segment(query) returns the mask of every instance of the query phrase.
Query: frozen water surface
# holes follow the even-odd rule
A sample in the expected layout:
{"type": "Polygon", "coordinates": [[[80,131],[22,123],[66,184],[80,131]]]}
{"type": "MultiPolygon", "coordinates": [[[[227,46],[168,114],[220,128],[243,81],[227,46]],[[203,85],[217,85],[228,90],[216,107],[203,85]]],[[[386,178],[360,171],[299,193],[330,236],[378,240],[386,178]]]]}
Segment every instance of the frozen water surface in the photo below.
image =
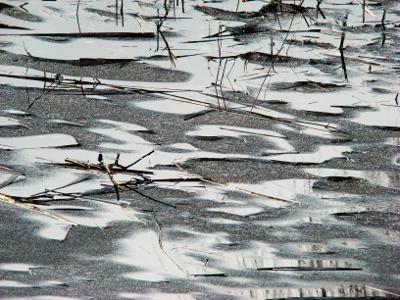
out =
{"type": "Polygon", "coordinates": [[[361,171],[351,170],[329,169],[303,169],[307,172],[319,176],[324,177],[353,178],[351,177],[365,179],[369,181],[374,184],[390,188],[394,188],[398,189],[400,188],[399,183],[399,174],[397,173],[382,172],[376,171],[361,171]]]}
{"type": "Polygon", "coordinates": [[[400,237],[399,166],[399,66],[398,41],[399,5],[393,1],[366,1],[366,10],[356,1],[305,1],[284,1],[281,8],[273,1],[68,1],[26,2],[17,0],[0,3],[2,30],[0,34],[0,219],[2,248],[0,252],[0,295],[6,299],[196,299],[266,299],[304,297],[400,297],[399,254],[400,237]]]}
{"type": "Polygon", "coordinates": [[[12,150],[19,149],[35,148],[54,147],[58,147],[75,146],[79,145],[75,138],[71,136],[64,134],[50,134],[48,135],[44,135],[24,137],[20,137],[0,138],[0,144],[2,149],[12,150]]]}
{"type": "Polygon", "coordinates": [[[321,146],[318,150],[312,153],[285,154],[277,156],[269,156],[268,158],[271,160],[292,163],[315,164],[322,163],[333,158],[339,158],[344,157],[343,154],[345,152],[351,152],[351,148],[344,146],[321,146]]]}
{"type": "Polygon", "coordinates": [[[18,121],[18,120],[11,118],[4,117],[0,117],[0,126],[21,126],[21,125],[18,121]]]}

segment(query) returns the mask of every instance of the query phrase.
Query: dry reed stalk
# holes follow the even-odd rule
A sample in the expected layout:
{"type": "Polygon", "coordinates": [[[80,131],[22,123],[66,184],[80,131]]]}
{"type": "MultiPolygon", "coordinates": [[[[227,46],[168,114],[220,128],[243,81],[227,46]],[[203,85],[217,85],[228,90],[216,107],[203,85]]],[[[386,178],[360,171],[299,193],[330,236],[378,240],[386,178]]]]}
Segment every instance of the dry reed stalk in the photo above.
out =
{"type": "Polygon", "coordinates": [[[0,201],[1,201],[12,204],[25,209],[43,214],[53,218],[64,222],[74,226],[78,226],[78,223],[71,221],[67,219],[54,214],[43,210],[38,208],[35,206],[31,204],[26,204],[18,202],[13,198],[5,194],[1,193],[0,194],[0,201]]]}
{"type": "Polygon", "coordinates": [[[296,200],[297,201],[291,201],[274,197],[272,197],[262,194],[245,189],[237,187],[232,185],[226,184],[221,183],[206,179],[198,175],[192,173],[182,167],[178,164],[174,162],[174,165],[186,173],[204,182],[209,183],[216,185],[217,185],[231,189],[255,196],[257,196],[265,198],[272,200],[288,203],[293,204],[298,204],[300,203],[296,200]]]}

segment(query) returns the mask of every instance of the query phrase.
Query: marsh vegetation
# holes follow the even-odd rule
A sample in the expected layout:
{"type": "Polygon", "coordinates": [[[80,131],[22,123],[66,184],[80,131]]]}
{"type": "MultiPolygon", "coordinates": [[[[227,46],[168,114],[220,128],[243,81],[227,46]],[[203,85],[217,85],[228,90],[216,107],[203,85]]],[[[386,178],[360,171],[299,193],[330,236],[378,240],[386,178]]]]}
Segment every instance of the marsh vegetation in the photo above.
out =
{"type": "Polygon", "coordinates": [[[311,297],[399,297],[400,210],[399,199],[400,138],[399,77],[399,4],[391,0],[359,1],[325,0],[283,1],[85,1],[40,2],[4,1],[0,3],[1,26],[0,43],[0,238],[0,284],[2,297],[58,295],[75,298],[118,299],[227,299],[311,297]]]}

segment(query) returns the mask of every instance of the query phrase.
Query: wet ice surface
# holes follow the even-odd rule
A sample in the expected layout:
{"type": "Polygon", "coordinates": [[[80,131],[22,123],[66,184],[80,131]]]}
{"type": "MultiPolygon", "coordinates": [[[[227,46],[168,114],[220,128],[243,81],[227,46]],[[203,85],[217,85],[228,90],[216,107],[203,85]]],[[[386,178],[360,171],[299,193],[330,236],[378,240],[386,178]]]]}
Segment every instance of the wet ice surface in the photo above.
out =
{"type": "Polygon", "coordinates": [[[400,189],[399,180],[399,174],[395,172],[391,173],[390,172],[368,171],[345,170],[335,169],[305,169],[305,171],[318,176],[327,177],[333,177],[338,179],[343,178],[360,178],[365,179],[369,181],[374,184],[385,187],[400,189]]]}
{"type": "Polygon", "coordinates": [[[49,134],[51,135],[46,135],[23,137],[0,138],[1,149],[11,150],[31,148],[56,147],[77,146],[78,144],[74,137],[63,134],[49,134]]]}
{"type": "Polygon", "coordinates": [[[0,80],[2,92],[0,102],[0,197],[2,230],[0,240],[6,242],[0,253],[0,286],[8,299],[47,299],[48,295],[62,299],[81,299],[91,296],[107,299],[229,299],[311,297],[389,297],[398,295],[400,283],[398,255],[400,250],[399,144],[400,112],[398,105],[398,7],[388,1],[371,2],[363,23],[363,11],[359,5],[340,0],[321,3],[317,18],[316,1],[305,1],[308,26],[300,14],[256,14],[268,3],[257,1],[242,2],[232,1],[205,3],[199,1],[187,2],[171,8],[161,28],[172,53],[161,36],[157,47],[156,23],[165,12],[164,2],[125,2],[104,1],[80,2],[72,1],[33,3],[14,1],[0,6],[3,24],[31,29],[3,29],[0,80]],[[348,81],[344,74],[339,47],[342,37],[345,31],[344,51],[348,81]],[[280,56],[271,67],[271,44],[273,54],[280,56]],[[147,33],[142,38],[133,37],[132,33],[147,33]],[[384,29],[381,20],[385,10],[384,29]]]}
{"type": "Polygon", "coordinates": [[[11,118],[4,117],[0,117],[0,126],[21,126],[21,125],[18,121],[18,120],[11,118]]]}
{"type": "Polygon", "coordinates": [[[367,112],[363,113],[357,118],[353,121],[366,125],[371,125],[379,127],[396,128],[400,127],[399,115],[400,115],[400,107],[382,107],[379,111],[371,112],[367,112]]]}

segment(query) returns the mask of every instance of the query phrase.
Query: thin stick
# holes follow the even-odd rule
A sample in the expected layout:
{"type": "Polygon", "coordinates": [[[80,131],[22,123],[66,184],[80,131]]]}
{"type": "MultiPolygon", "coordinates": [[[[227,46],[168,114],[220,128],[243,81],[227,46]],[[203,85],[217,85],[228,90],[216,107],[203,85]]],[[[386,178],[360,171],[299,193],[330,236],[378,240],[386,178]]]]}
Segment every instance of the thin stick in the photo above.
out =
{"type": "Polygon", "coordinates": [[[230,131],[238,132],[243,133],[256,135],[265,136],[276,138],[288,139],[287,137],[283,136],[279,136],[267,134],[259,133],[248,131],[233,129],[229,128],[219,127],[220,129],[230,131]]]}
{"type": "Polygon", "coordinates": [[[0,201],[1,201],[15,205],[26,209],[40,213],[48,216],[61,221],[65,222],[74,226],[78,226],[78,223],[76,223],[65,218],[56,215],[46,211],[40,209],[33,205],[29,204],[25,204],[17,202],[16,201],[16,200],[6,194],[0,193],[0,201]]]}
{"type": "MultiPolygon", "coordinates": [[[[0,168],[5,169],[11,171],[13,171],[13,169],[6,166],[0,165],[0,168]]],[[[396,99],[397,99],[397,98],[396,97],[396,99]]]]}
{"type": "Polygon", "coordinates": [[[121,17],[122,27],[124,27],[124,22],[123,7],[123,0],[121,0],[121,6],[120,11],[121,17]]]}
{"type": "Polygon", "coordinates": [[[66,37],[89,38],[102,38],[106,37],[127,38],[154,38],[154,32],[125,32],[121,31],[117,32],[108,32],[86,32],[82,33],[74,32],[50,32],[44,33],[46,32],[32,33],[6,33],[0,32],[0,36],[23,36],[44,37],[66,37]]]}
{"type": "Polygon", "coordinates": [[[148,153],[144,155],[138,159],[136,161],[125,167],[122,168],[127,169],[139,162],[146,157],[150,155],[156,151],[154,150],[153,150],[148,153]]]}
{"type": "Polygon", "coordinates": [[[364,269],[353,267],[355,268],[347,267],[260,267],[262,268],[257,268],[257,271],[361,271],[364,269]]]}
{"type": "Polygon", "coordinates": [[[318,11],[325,20],[326,18],[324,14],[320,8],[320,3],[321,5],[322,0],[317,0],[318,1],[317,3],[317,7],[316,5],[317,9],[317,12],[316,10],[317,14],[317,19],[318,17],[318,11]]]}
{"type": "Polygon", "coordinates": [[[365,23],[365,15],[366,9],[365,11],[366,5],[366,0],[363,0],[362,8],[363,10],[363,23],[365,23]]]}
{"type": "Polygon", "coordinates": [[[63,82],[63,76],[57,74],[55,78],[52,82],[50,86],[38,97],[33,100],[28,106],[25,112],[26,114],[31,107],[32,107],[35,102],[44,96],[46,96],[50,94],[55,88],[63,82]]]}
{"type": "Polygon", "coordinates": [[[162,26],[162,22],[155,21],[157,22],[155,22],[157,30],[156,33],[157,42],[156,47],[156,51],[159,51],[159,41],[160,33],[159,35],[161,24],[162,26]]]}
{"type": "Polygon", "coordinates": [[[400,294],[391,293],[391,292],[377,288],[371,286],[365,285],[365,287],[367,287],[373,290],[378,291],[384,292],[389,294],[392,295],[400,297],[400,294]]]}
{"type": "Polygon", "coordinates": [[[167,16],[169,11],[168,8],[167,4],[167,0],[164,0],[164,6],[165,12],[165,16],[167,16]]]}
{"type": "MultiPolygon", "coordinates": [[[[218,84],[218,80],[221,67],[222,63],[222,58],[221,60],[222,54],[222,48],[221,50],[222,44],[222,40],[220,40],[220,35],[217,35],[218,54],[218,59],[219,59],[217,72],[216,76],[215,85],[217,85],[218,84]]],[[[218,33],[222,32],[221,31],[221,25],[219,21],[218,28],[218,33]]],[[[218,97],[217,87],[215,86],[216,96],[218,97]]],[[[217,98],[218,100],[218,108],[220,108],[219,98],[217,98]]]]}
{"type": "Polygon", "coordinates": [[[344,55],[344,51],[343,47],[345,36],[345,32],[343,32],[341,38],[341,40],[339,48],[341,56],[342,67],[344,74],[345,78],[347,81],[348,83],[348,78],[347,73],[345,60],[344,55]]]}
{"type": "MultiPolygon", "coordinates": [[[[363,5],[364,4],[361,4],[358,0],[354,0],[356,3],[360,5],[360,6],[364,8],[365,11],[367,12],[376,19],[378,18],[368,9],[366,5],[363,7],[363,5]]],[[[365,1],[364,2],[365,4],[365,1]]]]}
{"type": "Polygon", "coordinates": [[[126,212],[137,220],[145,225],[147,224],[142,220],[140,219],[128,210],[127,207],[123,206],[121,206],[123,210],[127,211],[126,212]]]}
{"type": "Polygon", "coordinates": [[[25,3],[24,3],[20,5],[19,6],[19,7],[27,12],[29,11],[23,7],[28,4],[30,3],[27,2],[25,3]]]}
{"type": "MultiPolygon", "coordinates": [[[[71,182],[65,185],[50,190],[55,192],[55,191],[68,187],[73,186],[73,185],[81,183],[91,179],[90,177],[84,177],[86,178],[79,179],[73,182],[71,182]]],[[[47,194],[49,190],[45,190],[45,192],[42,192],[31,195],[30,197],[34,197],[38,196],[45,195],[47,194]]]]}
{"type": "Polygon", "coordinates": [[[116,26],[118,26],[118,0],[115,1],[116,10],[115,14],[116,18],[116,26]]]}
{"type": "Polygon", "coordinates": [[[99,156],[98,160],[100,164],[107,173],[110,179],[114,186],[115,191],[116,191],[117,198],[118,202],[120,200],[119,193],[119,189],[118,184],[115,180],[109,168],[109,166],[105,164],[103,158],[102,154],[99,154],[99,156]]]}
{"type": "Polygon", "coordinates": [[[273,55],[273,48],[275,44],[273,41],[273,37],[271,36],[270,48],[270,52],[271,58],[273,55]]]}
{"type": "Polygon", "coordinates": [[[153,198],[138,191],[137,188],[133,188],[128,185],[126,185],[124,186],[131,190],[144,197],[155,202],[171,207],[175,209],[177,209],[177,207],[175,206],[161,201],[153,198]]]}
{"type": "MultiPolygon", "coordinates": [[[[45,79],[44,82],[42,93],[44,93],[46,90],[46,81],[45,79]]],[[[25,47],[25,42],[24,44],[24,48],[26,52],[28,55],[29,56],[31,57],[31,54],[27,51],[25,47]]],[[[45,70],[44,73],[43,78],[45,78],[46,80],[47,77],[45,70]]]]}
{"type": "MultiPolygon", "coordinates": [[[[157,37],[161,36],[166,46],[166,48],[168,52],[169,58],[173,67],[176,67],[175,61],[176,59],[175,55],[173,54],[167,41],[162,31],[161,32],[161,27],[163,23],[164,22],[156,22],[157,30],[157,37]]],[[[157,51],[158,49],[158,38],[157,40],[157,51]]]]}
{"type": "Polygon", "coordinates": [[[181,271],[185,273],[185,272],[178,264],[164,249],[162,243],[162,232],[160,224],[157,221],[155,216],[153,215],[154,222],[155,222],[159,230],[159,237],[158,239],[160,248],[170,259],[178,268],[181,271]]]}
{"type": "Polygon", "coordinates": [[[297,201],[293,201],[272,197],[268,196],[248,190],[244,189],[231,185],[229,185],[221,183],[206,179],[202,177],[192,173],[183,168],[178,164],[174,162],[174,165],[186,173],[204,182],[209,183],[216,185],[222,186],[228,188],[246,193],[255,196],[257,196],[269,199],[292,204],[294,203],[298,204],[300,203],[296,200],[297,201]]]}
{"type": "MultiPolygon", "coordinates": [[[[223,79],[225,75],[226,66],[227,66],[228,59],[226,59],[224,64],[224,68],[223,66],[220,82],[220,90],[222,97],[224,97],[225,98],[222,85],[223,85],[223,79]]],[[[226,111],[227,107],[225,100],[224,99],[224,105],[226,111]]]]}
{"type": "Polygon", "coordinates": [[[263,81],[257,94],[256,98],[253,103],[250,111],[248,115],[249,118],[250,114],[253,110],[259,97],[261,92],[270,73],[273,68],[274,63],[276,62],[278,58],[280,53],[283,49],[285,42],[287,39],[294,20],[294,14],[291,21],[291,22],[289,26],[288,31],[285,37],[279,50],[276,55],[274,60],[271,63],[271,65],[266,75],[265,76],[263,81]]]}
{"type": "Polygon", "coordinates": [[[217,99],[218,105],[218,109],[221,110],[220,99],[221,97],[222,99],[222,97],[218,95],[218,93],[217,84],[214,84],[215,94],[215,95],[217,99]]]}
{"type": "Polygon", "coordinates": [[[78,0],[77,4],[76,13],[76,17],[78,29],[79,33],[81,33],[81,29],[79,19],[79,14],[80,0],[78,0]]]}

